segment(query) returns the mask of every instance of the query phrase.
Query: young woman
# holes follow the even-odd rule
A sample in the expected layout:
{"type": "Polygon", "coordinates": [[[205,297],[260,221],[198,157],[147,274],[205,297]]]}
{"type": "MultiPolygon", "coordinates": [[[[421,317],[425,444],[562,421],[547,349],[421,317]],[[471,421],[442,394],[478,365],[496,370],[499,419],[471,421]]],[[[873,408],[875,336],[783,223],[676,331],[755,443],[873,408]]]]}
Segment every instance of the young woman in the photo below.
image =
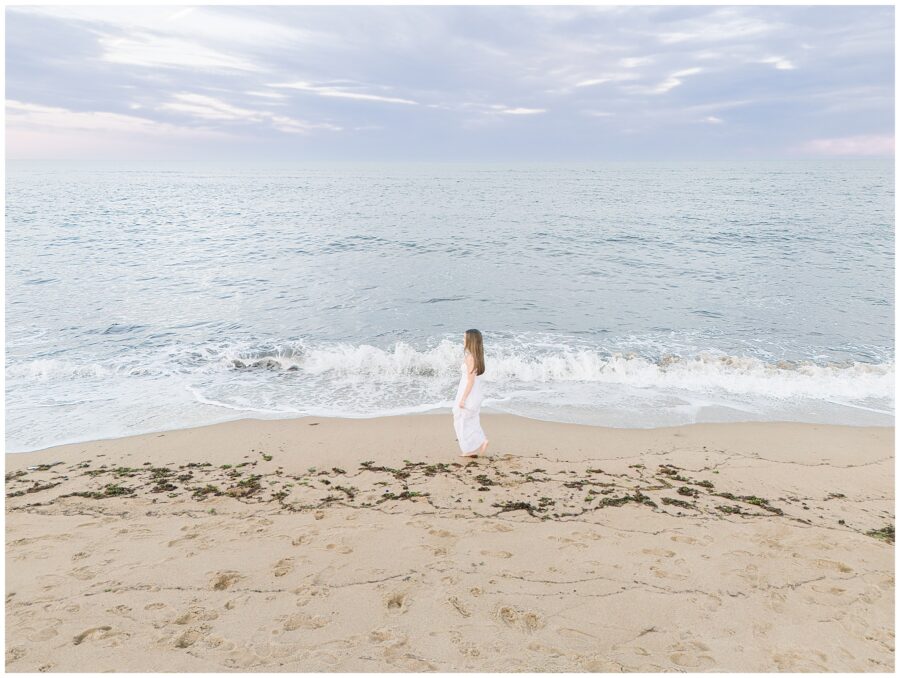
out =
{"type": "Polygon", "coordinates": [[[482,333],[476,329],[470,329],[464,333],[464,347],[465,359],[461,367],[462,373],[453,410],[454,427],[461,452],[459,456],[472,457],[484,454],[489,443],[480,424],[480,408],[483,397],[483,390],[481,375],[485,372],[482,333]]]}

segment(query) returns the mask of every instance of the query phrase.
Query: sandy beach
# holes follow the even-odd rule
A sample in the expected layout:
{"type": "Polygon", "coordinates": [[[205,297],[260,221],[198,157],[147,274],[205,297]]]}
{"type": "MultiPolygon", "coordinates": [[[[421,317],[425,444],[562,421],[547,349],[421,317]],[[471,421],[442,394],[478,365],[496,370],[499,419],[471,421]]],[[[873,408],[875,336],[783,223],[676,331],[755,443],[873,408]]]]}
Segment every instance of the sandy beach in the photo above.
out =
{"type": "Polygon", "coordinates": [[[252,420],[59,447],[6,456],[6,671],[894,671],[894,429],[785,423],[709,424],[656,429],[612,429],[485,414],[482,419],[491,441],[489,458],[458,459],[449,413],[371,419],[252,420]]]}

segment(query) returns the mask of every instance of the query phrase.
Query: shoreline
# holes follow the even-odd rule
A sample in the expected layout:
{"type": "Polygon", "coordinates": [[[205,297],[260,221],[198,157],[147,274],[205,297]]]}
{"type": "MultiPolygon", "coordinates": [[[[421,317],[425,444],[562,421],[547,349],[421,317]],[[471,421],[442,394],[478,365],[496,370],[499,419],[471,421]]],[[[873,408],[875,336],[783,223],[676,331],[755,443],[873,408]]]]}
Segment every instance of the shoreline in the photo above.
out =
{"type": "Polygon", "coordinates": [[[450,415],[443,421],[416,415],[363,419],[303,418],[235,421],[7,454],[7,671],[821,671],[886,672],[894,669],[894,428],[777,422],[696,424],[650,429],[617,429],[482,413],[491,445],[485,458],[459,459],[450,415]]]}
{"type": "MultiPolygon", "coordinates": [[[[53,444],[32,450],[12,451],[5,451],[7,459],[15,456],[35,454],[59,448],[67,448],[80,445],[92,445],[96,443],[130,439],[236,424],[242,422],[257,422],[262,424],[266,422],[305,421],[330,421],[335,422],[403,419],[409,417],[446,417],[449,422],[452,416],[450,407],[391,415],[381,415],[352,417],[344,416],[337,417],[309,415],[265,418],[250,416],[176,428],[154,430],[141,433],[136,433],[53,444]]],[[[614,426],[543,419],[489,410],[482,407],[481,418],[485,421],[495,418],[506,418],[559,426],[584,427],[592,429],[615,431],[654,431],[674,429],[689,429],[693,427],[750,426],[765,426],[770,425],[812,427],[831,427],[862,430],[869,429],[893,430],[895,426],[863,424],[830,424],[789,420],[772,420],[760,421],[756,420],[705,422],[697,422],[669,425],[638,427],[632,426],[614,426]]],[[[453,437],[452,424],[450,430],[453,437]]]]}

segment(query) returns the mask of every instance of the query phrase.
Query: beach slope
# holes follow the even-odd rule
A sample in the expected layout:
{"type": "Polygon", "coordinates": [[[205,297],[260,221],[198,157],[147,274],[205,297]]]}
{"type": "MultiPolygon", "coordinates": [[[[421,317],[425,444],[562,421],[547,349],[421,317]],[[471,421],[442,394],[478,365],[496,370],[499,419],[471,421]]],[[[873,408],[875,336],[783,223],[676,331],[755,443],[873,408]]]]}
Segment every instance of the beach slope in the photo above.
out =
{"type": "Polygon", "coordinates": [[[457,457],[451,417],[432,414],[361,420],[317,418],[271,421],[246,420],[191,429],[64,446],[6,457],[6,667],[8,671],[894,671],[894,429],[783,423],[711,424],[644,430],[599,428],[483,413],[491,455],[471,461],[457,457]]]}

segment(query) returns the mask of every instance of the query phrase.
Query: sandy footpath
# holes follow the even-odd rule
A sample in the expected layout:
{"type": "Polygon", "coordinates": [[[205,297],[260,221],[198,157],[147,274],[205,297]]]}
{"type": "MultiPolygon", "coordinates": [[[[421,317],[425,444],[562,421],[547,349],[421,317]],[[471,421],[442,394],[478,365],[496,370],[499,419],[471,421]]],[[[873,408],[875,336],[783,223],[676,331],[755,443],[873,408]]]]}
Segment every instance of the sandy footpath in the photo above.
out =
{"type": "Polygon", "coordinates": [[[698,425],[649,430],[606,429],[486,414],[481,419],[491,442],[489,458],[459,460],[449,413],[362,420],[314,419],[239,422],[6,455],[6,671],[892,671],[894,667],[894,429],[777,423],[698,425]]]}

